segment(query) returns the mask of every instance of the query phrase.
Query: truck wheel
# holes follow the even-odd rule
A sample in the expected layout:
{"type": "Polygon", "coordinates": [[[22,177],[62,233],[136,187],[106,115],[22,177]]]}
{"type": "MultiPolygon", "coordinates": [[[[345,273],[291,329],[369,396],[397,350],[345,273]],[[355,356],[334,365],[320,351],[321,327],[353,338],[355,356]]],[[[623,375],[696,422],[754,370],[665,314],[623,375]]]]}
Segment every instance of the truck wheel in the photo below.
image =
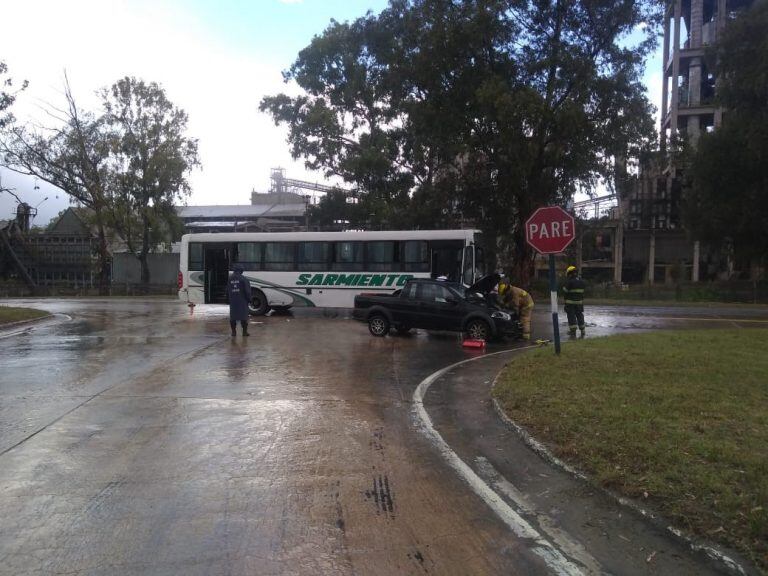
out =
{"type": "Polygon", "coordinates": [[[374,336],[379,337],[383,337],[387,335],[390,329],[390,322],[384,315],[378,314],[371,315],[368,320],[368,325],[370,333],[374,336]]]}
{"type": "Polygon", "coordinates": [[[491,334],[490,328],[486,321],[479,319],[473,319],[468,322],[465,329],[466,334],[468,338],[479,340],[488,340],[491,334]]]}
{"type": "Polygon", "coordinates": [[[269,307],[267,299],[264,293],[261,290],[255,289],[252,292],[252,296],[249,305],[249,314],[255,316],[260,316],[265,314],[269,311],[269,307]]]}

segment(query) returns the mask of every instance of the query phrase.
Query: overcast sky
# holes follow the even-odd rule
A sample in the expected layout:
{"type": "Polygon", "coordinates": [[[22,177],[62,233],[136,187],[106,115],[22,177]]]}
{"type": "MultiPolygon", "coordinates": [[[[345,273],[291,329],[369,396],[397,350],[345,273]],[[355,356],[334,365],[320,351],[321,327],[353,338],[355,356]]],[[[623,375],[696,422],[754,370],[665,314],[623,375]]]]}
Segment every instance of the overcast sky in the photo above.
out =
{"type": "MultiPolygon", "coordinates": [[[[295,93],[294,87],[284,85],[281,74],[315,35],[321,33],[332,18],[343,22],[363,15],[369,10],[377,13],[388,4],[384,0],[4,0],[0,9],[3,25],[0,35],[0,59],[5,61],[14,80],[29,80],[29,88],[20,95],[12,110],[20,121],[45,120],[40,108],[46,103],[61,106],[64,69],[80,107],[97,111],[96,91],[127,75],[161,83],[171,101],[189,114],[188,135],[198,138],[203,169],[191,174],[192,193],[188,204],[248,204],[251,190],[268,190],[270,167],[284,167],[289,177],[322,182],[322,175],[306,172],[301,161],[292,161],[285,141],[286,129],[275,127],[268,115],[258,112],[260,98],[283,91],[295,93]]],[[[14,188],[32,207],[40,203],[36,224],[43,225],[67,205],[67,197],[46,185],[24,178],[6,171],[1,173],[3,185],[14,188]]],[[[651,63],[648,81],[652,101],[657,101],[660,83],[659,63],[651,63]]],[[[0,220],[10,217],[16,202],[6,194],[0,194],[0,220]]]]}

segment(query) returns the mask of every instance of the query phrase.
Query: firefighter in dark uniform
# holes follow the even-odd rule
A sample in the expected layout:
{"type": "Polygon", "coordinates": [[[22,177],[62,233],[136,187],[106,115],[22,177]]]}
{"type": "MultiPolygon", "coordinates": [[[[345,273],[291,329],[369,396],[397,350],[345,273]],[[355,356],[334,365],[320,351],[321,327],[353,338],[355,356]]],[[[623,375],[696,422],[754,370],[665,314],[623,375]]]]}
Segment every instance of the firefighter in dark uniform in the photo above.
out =
{"type": "Polygon", "coordinates": [[[581,337],[585,337],[585,327],[583,301],[585,287],[585,283],[578,274],[575,266],[568,266],[567,271],[567,279],[563,288],[565,304],[564,308],[567,316],[569,328],[569,335],[574,338],[578,327],[581,337]]]}
{"type": "Polygon", "coordinates": [[[240,265],[234,265],[233,274],[229,277],[227,285],[227,294],[230,310],[230,324],[232,337],[236,337],[236,326],[238,321],[240,322],[242,329],[243,336],[248,336],[249,305],[251,298],[251,290],[249,281],[243,275],[244,268],[240,265]]]}

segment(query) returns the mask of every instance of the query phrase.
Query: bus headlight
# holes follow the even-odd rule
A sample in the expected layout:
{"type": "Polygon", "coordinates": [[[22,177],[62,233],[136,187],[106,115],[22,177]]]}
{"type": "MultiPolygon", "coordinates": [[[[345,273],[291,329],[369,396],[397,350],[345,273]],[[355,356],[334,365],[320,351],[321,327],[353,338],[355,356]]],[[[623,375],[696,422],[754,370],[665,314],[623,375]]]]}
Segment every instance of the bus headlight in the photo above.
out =
{"type": "Polygon", "coordinates": [[[507,313],[500,311],[494,311],[491,315],[492,318],[496,319],[500,319],[506,321],[510,321],[511,319],[511,315],[507,313]]]}

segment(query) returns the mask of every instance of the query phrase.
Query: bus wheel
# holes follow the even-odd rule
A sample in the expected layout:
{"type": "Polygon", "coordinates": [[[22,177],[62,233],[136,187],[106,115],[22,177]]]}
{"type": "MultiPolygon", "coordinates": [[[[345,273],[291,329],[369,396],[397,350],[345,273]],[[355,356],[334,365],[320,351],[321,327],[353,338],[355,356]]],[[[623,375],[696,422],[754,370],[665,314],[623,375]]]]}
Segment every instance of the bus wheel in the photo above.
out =
{"type": "Polygon", "coordinates": [[[390,329],[390,322],[386,317],[380,314],[374,314],[368,318],[368,325],[370,333],[374,336],[379,337],[383,337],[387,335],[390,329]]]}
{"type": "Polygon", "coordinates": [[[252,316],[260,316],[265,314],[269,311],[269,306],[265,294],[261,290],[255,289],[252,292],[251,300],[249,306],[249,311],[252,316]]]}

